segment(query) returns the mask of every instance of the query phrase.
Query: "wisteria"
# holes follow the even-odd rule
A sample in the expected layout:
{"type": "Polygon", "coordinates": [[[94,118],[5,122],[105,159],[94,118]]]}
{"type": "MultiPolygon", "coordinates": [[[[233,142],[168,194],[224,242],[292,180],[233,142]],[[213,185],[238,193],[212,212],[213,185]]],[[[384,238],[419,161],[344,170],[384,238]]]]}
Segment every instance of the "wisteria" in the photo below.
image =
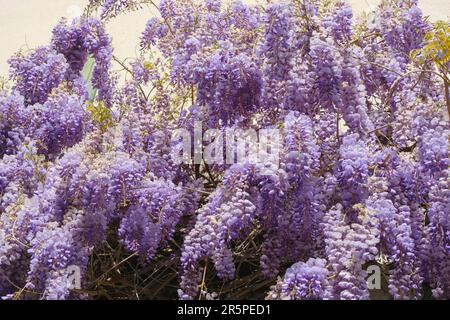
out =
{"type": "MultiPolygon", "coordinates": [[[[0,299],[96,299],[96,292],[108,292],[108,297],[131,298],[211,299],[356,300],[372,299],[380,292],[390,299],[450,299],[450,127],[449,62],[445,44],[434,44],[436,25],[425,18],[417,1],[383,0],[371,14],[356,18],[346,1],[286,0],[251,6],[242,1],[198,0],[161,0],[158,4],[144,0],[91,0],[82,16],[69,21],[63,19],[52,29],[50,44],[15,53],[9,60],[9,87],[0,87],[0,299]],[[137,58],[116,57],[107,25],[115,16],[150,7],[158,14],[149,18],[136,42],[137,58]],[[381,278],[373,283],[372,270],[381,278]],[[125,283],[130,273],[133,283],[125,283]]],[[[439,26],[450,30],[449,22],[440,22],[439,26]]]]}
{"type": "Polygon", "coordinates": [[[15,83],[13,90],[17,90],[24,98],[27,104],[44,103],[53,89],[57,87],[64,78],[67,70],[69,66],[63,55],[54,51],[51,48],[41,47],[27,55],[20,53],[20,52],[9,60],[11,77],[15,83]]]}
{"type": "Polygon", "coordinates": [[[299,300],[304,300],[327,299],[332,297],[327,296],[330,284],[328,279],[329,275],[329,271],[326,267],[327,260],[311,258],[306,262],[298,262],[293,265],[287,270],[283,280],[279,282],[269,294],[268,299],[299,300]]]}

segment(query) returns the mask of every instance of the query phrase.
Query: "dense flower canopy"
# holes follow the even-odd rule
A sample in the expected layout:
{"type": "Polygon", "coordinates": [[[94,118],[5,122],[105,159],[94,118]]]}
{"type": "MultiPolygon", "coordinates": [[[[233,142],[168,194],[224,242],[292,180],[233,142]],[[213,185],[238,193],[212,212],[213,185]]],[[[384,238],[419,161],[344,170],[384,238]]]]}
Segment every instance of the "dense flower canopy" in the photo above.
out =
{"type": "MultiPolygon", "coordinates": [[[[251,273],[268,280],[265,293],[268,299],[370,299],[371,291],[366,281],[368,265],[378,265],[387,278],[386,291],[393,299],[450,298],[450,194],[449,121],[447,116],[450,61],[442,54],[438,60],[420,53],[428,45],[433,26],[423,15],[415,0],[383,0],[374,12],[356,19],[346,1],[291,0],[251,6],[240,1],[222,2],[218,0],[160,0],[158,16],[150,18],[140,39],[139,58],[123,62],[115,56],[105,24],[115,17],[155,3],[144,0],[91,0],[83,16],[54,26],[50,45],[15,54],[9,61],[11,89],[0,88],[0,296],[4,299],[56,299],[89,298],[96,250],[114,250],[107,240],[112,238],[118,243],[115,254],[126,252],[138,257],[141,268],[148,268],[157,259],[175,261],[178,298],[191,299],[204,296],[221,298],[220,285],[240,276],[245,268],[235,262],[254,248],[259,264],[252,264],[251,273]],[[200,156],[200,162],[178,163],[174,157],[181,143],[171,138],[179,128],[194,134],[200,121],[205,130],[279,130],[279,166],[249,160],[232,163],[209,164],[200,156]],[[68,273],[74,265],[81,273],[81,288],[74,289],[68,273]],[[204,276],[213,269],[216,289],[207,290],[204,276]],[[127,75],[113,70],[117,62],[127,75]]],[[[207,142],[200,141],[200,150],[207,150],[207,142]]],[[[187,153],[192,160],[199,155],[187,153]]]]}

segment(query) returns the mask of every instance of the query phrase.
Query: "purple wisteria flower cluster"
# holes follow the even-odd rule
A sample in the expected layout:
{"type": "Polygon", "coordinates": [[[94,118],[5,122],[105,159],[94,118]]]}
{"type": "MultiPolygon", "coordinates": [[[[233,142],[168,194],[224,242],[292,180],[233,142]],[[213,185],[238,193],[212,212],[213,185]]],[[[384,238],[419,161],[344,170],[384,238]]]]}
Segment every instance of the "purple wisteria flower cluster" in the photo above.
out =
{"type": "MultiPolygon", "coordinates": [[[[91,0],[83,15],[70,22],[63,19],[54,27],[50,44],[10,57],[10,87],[0,87],[0,298],[5,299],[91,299],[94,265],[99,249],[139,260],[140,271],[152,269],[155,261],[175,261],[173,298],[229,297],[220,289],[238,277],[265,278],[266,287],[254,287],[268,299],[371,299],[375,290],[383,290],[391,299],[450,299],[450,128],[445,109],[450,97],[444,86],[450,75],[430,60],[419,60],[414,53],[425,46],[432,26],[423,15],[416,0],[384,0],[371,15],[354,19],[351,7],[343,0],[325,1],[313,0],[271,1],[263,5],[248,5],[240,1],[200,0],[160,0],[158,4],[145,0],[91,0]],[[179,128],[194,134],[200,122],[203,129],[278,130],[279,166],[250,161],[222,164],[189,161],[180,164],[172,156],[179,151],[180,142],[171,138],[179,128]],[[150,5],[160,13],[144,25],[137,58],[123,61],[113,55],[112,39],[104,29],[109,20],[150,5]],[[377,289],[368,280],[368,266],[378,267],[384,280],[377,289]],[[73,269],[77,270],[79,288],[73,282],[73,269]]],[[[198,154],[188,153],[188,158],[198,158],[198,154]]]]}

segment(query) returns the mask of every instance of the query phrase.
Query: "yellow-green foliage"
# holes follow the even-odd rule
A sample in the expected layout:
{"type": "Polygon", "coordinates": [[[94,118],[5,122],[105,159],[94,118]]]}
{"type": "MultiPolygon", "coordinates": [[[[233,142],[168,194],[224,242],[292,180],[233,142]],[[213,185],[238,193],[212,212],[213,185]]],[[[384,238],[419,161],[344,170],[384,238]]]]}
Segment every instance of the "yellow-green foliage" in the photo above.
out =
{"type": "Polygon", "coordinates": [[[90,116],[92,120],[102,131],[106,131],[108,128],[112,127],[114,123],[111,111],[102,101],[96,103],[88,102],[87,105],[87,109],[86,109],[90,116]]]}
{"type": "Polygon", "coordinates": [[[450,60],[450,23],[443,21],[437,21],[433,26],[432,30],[427,33],[424,38],[425,40],[425,46],[420,50],[415,50],[412,55],[419,58],[422,63],[426,60],[430,60],[434,62],[438,67],[444,67],[450,60]]]}
{"type": "Polygon", "coordinates": [[[156,69],[155,63],[154,65],[151,61],[145,61],[144,64],[144,68],[151,71],[153,70],[157,70],[156,69]]]}

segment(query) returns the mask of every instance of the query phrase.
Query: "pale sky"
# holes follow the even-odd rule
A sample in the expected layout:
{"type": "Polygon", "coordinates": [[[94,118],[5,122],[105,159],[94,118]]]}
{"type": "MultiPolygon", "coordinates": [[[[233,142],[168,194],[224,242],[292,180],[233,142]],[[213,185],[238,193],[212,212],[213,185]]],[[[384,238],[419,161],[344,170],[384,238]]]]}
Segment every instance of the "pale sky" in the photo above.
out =
{"type": "MultiPolygon", "coordinates": [[[[0,0],[0,75],[6,76],[8,71],[7,59],[15,52],[22,48],[25,49],[47,44],[51,36],[51,30],[61,17],[71,17],[80,14],[89,0],[0,0]]],[[[145,26],[147,20],[155,13],[155,9],[145,8],[138,12],[120,16],[110,22],[107,27],[109,32],[112,36],[115,55],[121,58],[134,57],[138,48],[139,36],[145,26]]],[[[432,20],[447,19],[450,15],[450,0],[420,0],[419,4],[426,15],[430,15],[432,20]]],[[[349,0],[356,14],[368,9],[379,2],[379,0],[349,0]]],[[[242,0],[246,2],[256,0],[242,0]]]]}

